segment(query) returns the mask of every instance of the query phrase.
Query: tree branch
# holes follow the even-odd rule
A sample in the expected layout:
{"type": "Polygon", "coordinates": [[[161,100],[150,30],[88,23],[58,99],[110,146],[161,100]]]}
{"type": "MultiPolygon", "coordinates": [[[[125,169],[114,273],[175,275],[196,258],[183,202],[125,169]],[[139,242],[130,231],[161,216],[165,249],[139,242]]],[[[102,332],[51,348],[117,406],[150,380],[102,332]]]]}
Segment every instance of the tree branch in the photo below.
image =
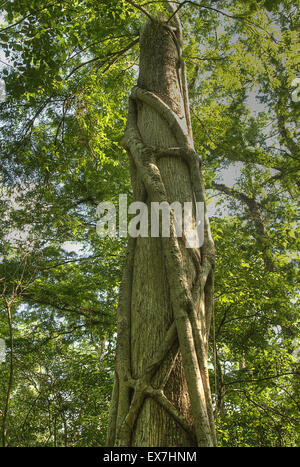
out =
{"type": "Polygon", "coordinates": [[[154,18],[147,9],[146,10],[143,6],[139,5],[133,1],[131,0],[127,0],[125,1],[134,7],[139,10],[143,13],[152,21],[154,21],[154,18]]]}

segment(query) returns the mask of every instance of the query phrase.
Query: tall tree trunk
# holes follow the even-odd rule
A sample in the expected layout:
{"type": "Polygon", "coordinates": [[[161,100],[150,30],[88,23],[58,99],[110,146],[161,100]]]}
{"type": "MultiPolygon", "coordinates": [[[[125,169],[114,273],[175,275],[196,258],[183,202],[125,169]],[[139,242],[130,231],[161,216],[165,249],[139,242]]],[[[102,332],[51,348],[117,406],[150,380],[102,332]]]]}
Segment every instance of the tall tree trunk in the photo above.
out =
{"type": "MultiPolygon", "coordinates": [[[[205,214],[204,243],[200,249],[187,249],[183,238],[176,238],[174,231],[174,219],[171,213],[171,234],[169,238],[130,238],[126,263],[120,292],[115,382],[111,404],[107,445],[129,446],[215,446],[216,440],[207,366],[208,340],[213,301],[214,246],[210,233],[208,220],[205,214]]],[[[124,142],[129,155],[135,200],[144,201],[149,207],[151,202],[198,202],[204,202],[204,190],[201,176],[200,159],[194,151],[190,121],[185,70],[181,55],[181,27],[179,19],[170,1],[171,22],[164,18],[150,21],[144,26],[140,41],[140,69],[137,87],[133,88],[129,101],[128,119],[124,142]]]]}
{"type": "Polygon", "coordinates": [[[2,436],[2,447],[7,447],[7,420],[9,413],[9,409],[12,392],[13,387],[14,373],[14,339],[13,332],[12,309],[12,301],[6,300],[6,304],[9,332],[10,354],[9,377],[8,384],[4,409],[2,419],[1,438],[2,436]]]}

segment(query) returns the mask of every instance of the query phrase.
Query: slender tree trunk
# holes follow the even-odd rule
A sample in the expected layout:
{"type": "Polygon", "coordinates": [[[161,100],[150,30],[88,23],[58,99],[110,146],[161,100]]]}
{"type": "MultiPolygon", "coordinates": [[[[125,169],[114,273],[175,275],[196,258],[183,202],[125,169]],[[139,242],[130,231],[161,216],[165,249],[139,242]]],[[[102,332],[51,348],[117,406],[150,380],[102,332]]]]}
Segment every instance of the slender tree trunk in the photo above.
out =
{"type": "MultiPolygon", "coordinates": [[[[129,446],[215,446],[216,441],[207,365],[208,343],[209,330],[213,304],[213,284],[214,248],[206,215],[204,243],[200,249],[187,249],[183,238],[176,238],[174,231],[174,219],[171,213],[171,234],[169,238],[130,238],[126,263],[120,292],[115,382],[111,403],[108,436],[108,445],[129,446]]],[[[181,26],[177,15],[173,15],[171,22],[164,18],[148,22],[143,29],[140,42],[140,70],[138,84],[132,91],[129,101],[128,119],[124,142],[129,155],[135,200],[144,201],[149,207],[151,202],[204,202],[204,194],[199,157],[194,151],[190,121],[184,63],[181,57],[181,26]]],[[[170,3],[170,13],[174,14],[174,7],[170,3]]]]}
{"type": "Polygon", "coordinates": [[[213,182],[213,187],[222,192],[239,200],[247,206],[249,210],[255,229],[257,245],[262,253],[265,267],[266,271],[271,272],[276,271],[276,267],[272,258],[271,242],[266,227],[264,218],[262,214],[260,206],[255,197],[254,194],[250,197],[238,191],[228,187],[226,185],[213,182]]]}
{"type": "Polygon", "coordinates": [[[10,301],[7,301],[6,304],[7,314],[9,329],[10,354],[9,377],[5,405],[3,413],[1,434],[2,440],[2,447],[7,447],[7,419],[9,412],[9,408],[12,390],[13,385],[14,373],[14,345],[13,330],[12,313],[11,306],[12,306],[10,301]]]}

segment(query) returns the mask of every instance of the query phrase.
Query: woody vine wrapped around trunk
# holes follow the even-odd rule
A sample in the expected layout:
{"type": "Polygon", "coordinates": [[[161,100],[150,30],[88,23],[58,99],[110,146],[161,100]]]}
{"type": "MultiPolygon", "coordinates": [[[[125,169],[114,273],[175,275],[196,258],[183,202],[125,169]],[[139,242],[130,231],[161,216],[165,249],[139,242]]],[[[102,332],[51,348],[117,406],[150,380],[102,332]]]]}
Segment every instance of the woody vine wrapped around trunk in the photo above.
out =
{"type": "MultiPolygon", "coordinates": [[[[207,365],[209,332],[213,306],[214,245],[211,237],[208,218],[205,213],[204,242],[200,249],[186,248],[184,240],[175,236],[174,218],[171,210],[171,233],[169,238],[130,238],[119,299],[118,326],[115,379],[111,403],[107,445],[113,446],[216,446],[216,439],[207,365]]],[[[200,158],[194,149],[189,110],[185,65],[182,59],[182,34],[180,21],[174,5],[169,1],[170,18],[150,19],[143,28],[140,40],[140,68],[137,86],[133,87],[129,100],[128,119],[124,139],[130,162],[132,183],[135,201],[144,201],[148,206],[151,202],[204,202],[205,197],[200,158]]]]}

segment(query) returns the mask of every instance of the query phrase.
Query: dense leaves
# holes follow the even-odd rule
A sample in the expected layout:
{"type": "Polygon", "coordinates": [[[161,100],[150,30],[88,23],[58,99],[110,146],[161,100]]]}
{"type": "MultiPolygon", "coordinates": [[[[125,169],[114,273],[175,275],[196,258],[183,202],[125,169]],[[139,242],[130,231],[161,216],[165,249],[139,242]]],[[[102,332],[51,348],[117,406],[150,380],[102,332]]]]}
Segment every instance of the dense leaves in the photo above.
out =
{"type": "MultiPolygon", "coordinates": [[[[75,0],[62,2],[20,0],[0,2],[1,77],[5,81],[6,100],[0,103],[1,216],[0,289],[0,337],[6,341],[6,359],[0,366],[0,409],[2,445],[10,446],[104,446],[113,371],[117,298],[127,239],[100,239],[96,233],[96,206],[103,200],[117,202],[120,193],[131,194],[127,157],[122,147],[128,95],[137,75],[139,32],[149,13],[154,16],[164,11],[164,2],[146,2],[142,4],[124,0],[75,0]]],[[[299,441],[296,434],[299,384],[297,288],[297,208],[300,154],[298,144],[299,103],[294,97],[294,80],[299,76],[298,3],[293,1],[224,1],[178,3],[184,31],[184,56],[187,66],[194,137],[197,151],[201,154],[213,232],[217,253],[214,320],[211,335],[210,374],[220,446],[295,446],[299,441]]]]}

